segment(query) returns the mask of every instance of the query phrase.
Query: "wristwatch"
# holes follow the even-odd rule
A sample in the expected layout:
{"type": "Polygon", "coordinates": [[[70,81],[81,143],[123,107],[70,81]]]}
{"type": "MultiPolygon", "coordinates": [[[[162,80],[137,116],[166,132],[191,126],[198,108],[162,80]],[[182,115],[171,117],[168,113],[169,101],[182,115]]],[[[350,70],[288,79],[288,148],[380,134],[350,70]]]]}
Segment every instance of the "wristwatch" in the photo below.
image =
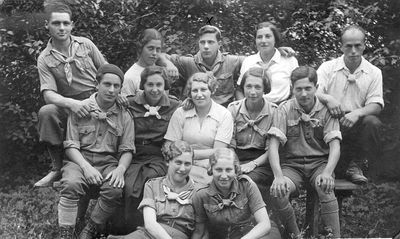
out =
{"type": "Polygon", "coordinates": [[[260,165],[254,160],[251,162],[254,163],[255,166],[258,167],[260,165]]]}

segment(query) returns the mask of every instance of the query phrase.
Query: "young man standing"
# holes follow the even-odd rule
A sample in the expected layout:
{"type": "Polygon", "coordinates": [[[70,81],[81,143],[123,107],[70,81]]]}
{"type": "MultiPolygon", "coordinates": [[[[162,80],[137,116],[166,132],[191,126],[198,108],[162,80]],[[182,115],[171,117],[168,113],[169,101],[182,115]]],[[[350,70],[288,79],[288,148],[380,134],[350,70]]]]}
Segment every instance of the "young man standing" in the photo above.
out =
{"type": "Polygon", "coordinates": [[[334,194],[334,170],[339,159],[341,135],[339,121],[331,116],[328,110],[315,96],[317,80],[316,71],[310,67],[302,66],[297,68],[292,72],[291,77],[294,98],[282,103],[274,116],[273,124],[268,133],[271,137],[268,157],[274,176],[274,180],[270,190],[277,208],[278,213],[288,232],[298,236],[300,231],[296,222],[294,211],[289,200],[290,195],[297,192],[302,185],[306,182],[317,191],[321,206],[321,219],[326,226],[331,228],[334,238],[340,237],[340,230],[337,199],[334,194]],[[281,159],[278,151],[280,142],[284,151],[281,159]]]}
{"type": "Polygon", "coordinates": [[[46,105],[41,108],[39,112],[39,123],[38,128],[40,141],[46,143],[52,162],[52,171],[46,176],[35,184],[36,187],[48,186],[60,176],[60,168],[62,167],[63,149],[62,144],[65,137],[66,122],[68,113],[73,113],[80,117],[84,117],[89,115],[89,107],[85,101],[82,101],[90,96],[96,89],[97,82],[95,78],[97,70],[100,66],[106,63],[106,61],[96,46],[88,38],[72,36],[71,32],[73,28],[72,13],[68,6],[61,4],[51,4],[46,7],[47,20],[46,21],[46,27],[49,31],[51,37],[46,47],[39,56],[37,65],[39,73],[40,83],[40,89],[43,95],[46,105]]]}
{"type": "Polygon", "coordinates": [[[348,179],[355,183],[365,183],[369,180],[363,175],[361,168],[369,160],[374,160],[380,156],[382,148],[381,137],[382,124],[377,115],[380,113],[384,106],[382,83],[382,74],[380,70],[363,58],[362,54],[365,49],[365,30],[356,25],[350,25],[343,30],[341,37],[341,48],[343,56],[326,62],[321,65],[318,70],[318,98],[327,106],[334,117],[340,119],[341,129],[343,133],[343,151],[338,173],[343,171],[348,179]]]}
{"type": "Polygon", "coordinates": [[[132,155],[135,151],[134,138],[134,123],[128,112],[116,103],[117,96],[120,92],[124,76],[123,72],[116,66],[110,64],[105,64],[99,68],[96,78],[98,82],[98,93],[93,94],[87,101],[89,116],[80,118],[77,114],[69,114],[67,133],[64,147],[68,160],[62,169],[60,199],[58,207],[58,213],[61,238],[72,238],[77,216],[79,199],[88,193],[90,189],[98,190],[100,195],[92,212],[88,223],[81,233],[79,239],[95,238],[101,231],[107,220],[113,213],[122,200],[122,193],[125,182],[124,175],[132,160],[132,155]]]}

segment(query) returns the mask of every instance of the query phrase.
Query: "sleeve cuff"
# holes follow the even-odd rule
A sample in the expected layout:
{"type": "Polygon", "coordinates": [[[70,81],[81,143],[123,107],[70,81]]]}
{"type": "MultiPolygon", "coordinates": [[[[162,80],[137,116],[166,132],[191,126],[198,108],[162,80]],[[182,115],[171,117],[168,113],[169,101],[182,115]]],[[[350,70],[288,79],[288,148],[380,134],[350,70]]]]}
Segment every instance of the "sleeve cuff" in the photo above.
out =
{"type": "Polygon", "coordinates": [[[146,206],[150,207],[156,210],[155,205],[155,203],[153,199],[147,198],[143,198],[143,199],[138,207],[138,210],[141,210],[146,206]]]}
{"type": "Polygon", "coordinates": [[[118,151],[118,152],[122,152],[131,151],[133,154],[136,153],[136,149],[134,144],[132,145],[133,144],[129,145],[125,145],[121,144],[120,146],[119,144],[118,151]]]}
{"type": "Polygon", "coordinates": [[[328,143],[330,142],[334,139],[339,139],[341,142],[342,138],[342,135],[340,131],[338,130],[334,130],[336,131],[331,131],[327,133],[324,137],[324,140],[326,144],[330,144],[328,143]]]}
{"type": "Polygon", "coordinates": [[[75,148],[80,149],[80,143],[79,141],[67,140],[63,142],[64,149],[69,148],[75,148]]]}
{"type": "Polygon", "coordinates": [[[287,138],[286,136],[279,128],[275,127],[271,127],[269,131],[268,130],[268,135],[271,135],[277,137],[282,145],[283,145],[287,142],[287,138]]]}
{"type": "Polygon", "coordinates": [[[380,105],[381,105],[382,109],[384,108],[384,101],[381,97],[375,96],[377,97],[373,97],[367,100],[368,101],[364,104],[367,105],[372,103],[376,103],[380,105]]]}

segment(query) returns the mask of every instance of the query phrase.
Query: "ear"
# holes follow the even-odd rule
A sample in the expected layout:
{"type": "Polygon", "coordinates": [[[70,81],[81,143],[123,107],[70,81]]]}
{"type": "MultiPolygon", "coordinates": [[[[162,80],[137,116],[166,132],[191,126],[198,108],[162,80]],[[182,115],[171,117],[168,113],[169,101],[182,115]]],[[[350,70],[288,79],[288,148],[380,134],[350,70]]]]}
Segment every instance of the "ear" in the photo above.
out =
{"type": "Polygon", "coordinates": [[[45,28],[48,29],[49,22],[47,21],[49,20],[45,20],[45,28]]]}
{"type": "Polygon", "coordinates": [[[74,21],[71,21],[71,31],[75,26],[74,21]]]}

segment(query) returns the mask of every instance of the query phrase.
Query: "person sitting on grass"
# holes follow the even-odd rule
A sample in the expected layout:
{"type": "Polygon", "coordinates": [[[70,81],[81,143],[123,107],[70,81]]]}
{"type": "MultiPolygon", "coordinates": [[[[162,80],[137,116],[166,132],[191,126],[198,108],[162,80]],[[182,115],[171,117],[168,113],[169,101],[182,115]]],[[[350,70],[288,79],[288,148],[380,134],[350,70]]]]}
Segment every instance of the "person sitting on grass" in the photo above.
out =
{"type": "Polygon", "coordinates": [[[316,98],[317,73],[312,67],[302,66],[297,68],[292,72],[291,77],[294,98],[282,103],[278,108],[273,120],[273,124],[268,133],[271,137],[268,157],[274,176],[274,180],[270,189],[276,209],[288,233],[298,237],[300,233],[294,212],[289,200],[290,196],[298,192],[301,186],[306,182],[317,192],[321,206],[320,210],[322,222],[331,229],[334,237],[340,237],[340,230],[338,210],[338,203],[334,193],[334,171],[340,155],[340,141],[342,137],[340,130],[339,120],[332,117],[328,109],[316,98]],[[283,147],[282,159],[278,151],[280,142],[283,147]]]}
{"type": "Polygon", "coordinates": [[[109,236],[108,239],[133,239],[137,238],[146,239],[160,238],[171,239],[188,239],[190,238],[195,226],[194,211],[192,203],[192,198],[196,190],[196,185],[189,175],[193,161],[193,150],[189,144],[183,141],[176,141],[163,147],[163,153],[168,165],[168,171],[166,176],[150,179],[145,185],[142,201],[138,208],[143,211],[144,225],[134,232],[125,236],[109,236]]]}
{"type": "Polygon", "coordinates": [[[99,68],[96,78],[98,82],[98,92],[92,95],[88,100],[90,116],[81,118],[75,114],[71,114],[68,119],[67,134],[64,143],[66,155],[68,159],[61,170],[62,174],[60,197],[58,208],[58,216],[61,238],[75,238],[73,233],[78,211],[78,201],[87,194],[89,190],[98,190],[100,195],[92,212],[88,223],[81,233],[79,238],[84,239],[94,238],[101,233],[106,222],[121,202],[123,189],[125,184],[124,175],[132,159],[132,154],[135,150],[134,139],[134,123],[128,112],[115,103],[123,81],[123,73],[116,65],[106,64],[99,68]]]}

